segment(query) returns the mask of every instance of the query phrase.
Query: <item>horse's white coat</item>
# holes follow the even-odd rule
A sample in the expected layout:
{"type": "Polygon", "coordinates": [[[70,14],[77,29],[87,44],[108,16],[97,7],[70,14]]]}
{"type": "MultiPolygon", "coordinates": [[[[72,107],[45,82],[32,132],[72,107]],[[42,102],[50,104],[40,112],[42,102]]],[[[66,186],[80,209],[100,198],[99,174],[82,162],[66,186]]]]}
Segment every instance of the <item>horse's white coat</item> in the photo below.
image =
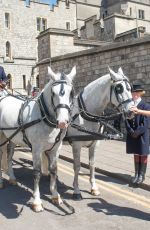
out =
{"type": "MultiPolygon", "coordinates": [[[[67,108],[59,108],[55,111],[55,107],[60,104],[65,104],[70,108],[73,98],[71,98],[72,86],[72,81],[76,73],[76,67],[73,68],[70,74],[66,75],[65,78],[66,83],[53,84],[61,80],[61,73],[54,74],[50,67],[48,69],[48,73],[50,77],[50,81],[49,82],[42,91],[44,100],[50,114],[57,120],[58,124],[63,130],[59,141],[48,155],[49,161],[49,170],[52,172],[50,188],[52,193],[52,198],[59,203],[61,202],[61,198],[57,191],[56,186],[56,176],[57,171],[55,166],[57,161],[58,155],[58,151],[61,145],[62,140],[65,135],[66,131],[67,124],[70,119],[70,114],[67,108]],[[60,88],[62,84],[63,84],[64,94],[60,95],[60,88]]],[[[35,211],[39,211],[43,210],[42,205],[41,198],[40,200],[39,184],[41,168],[41,154],[45,151],[51,148],[55,144],[55,139],[59,133],[61,129],[48,126],[42,119],[42,121],[30,127],[25,130],[26,135],[32,146],[33,166],[35,176],[34,183],[34,196],[33,207],[35,211]]],[[[21,106],[25,102],[19,99],[12,96],[8,96],[0,101],[0,128],[10,128],[18,126],[18,118],[21,106]]],[[[41,118],[41,113],[39,105],[36,99],[30,101],[26,105],[23,111],[23,123],[25,124],[36,120],[41,118]]],[[[9,147],[9,151],[11,152],[8,156],[8,173],[10,177],[10,180],[15,180],[11,164],[13,152],[13,147],[12,143],[9,147]]],[[[0,130],[0,143],[3,143],[3,141],[10,137],[14,130],[0,130]]],[[[20,131],[11,141],[15,144],[26,146],[25,142],[23,140],[23,135],[20,131]]],[[[2,150],[5,146],[0,149],[0,169],[1,169],[2,150]]],[[[2,174],[0,170],[0,188],[2,186],[2,174]]]]}
{"type": "MultiPolygon", "coordinates": [[[[110,102],[116,107],[122,102],[132,98],[130,85],[122,80],[126,79],[121,68],[120,67],[117,74],[113,70],[109,69],[110,74],[101,77],[87,85],[84,89],[83,94],[83,100],[86,107],[86,111],[94,115],[98,116],[102,114],[107,106],[110,102]],[[115,85],[120,84],[123,86],[124,90],[122,94],[118,95],[118,101],[115,94],[114,89],[110,90],[113,83],[115,85]],[[128,89],[126,88],[126,84],[128,84],[128,89]]],[[[74,180],[73,184],[74,188],[74,194],[79,195],[79,198],[81,193],[79,187],[78,181],[78,177],[80,169],[80,153],[82,147],[87,147],[89,150],[89,155],[90,175],[91,191],[93,195],[98,195],[99,193],[98,189],[95,182],[95,177],[94,156],[97,148],[101,141],[72,141],[72,146],[74,161],[74,180]]],[[[80,115],[74,122],[75,124],[86,127],[87,130],[91,130],[96,133],[99,129],[99,124],[97,123],[91,122],[84,119],[80,115]]],[[[133,115],[130,111],[130,107],[134,105],[133,101],[122,104],[119,108],[124,111],[126,115],[133,115]]],[[[85,135],[86,134],[75,129],[69,126],[67,132],[68,136],[85,135]]],[[[72,116],[80,112],[77,100],[76,99],[72,116]]]]}

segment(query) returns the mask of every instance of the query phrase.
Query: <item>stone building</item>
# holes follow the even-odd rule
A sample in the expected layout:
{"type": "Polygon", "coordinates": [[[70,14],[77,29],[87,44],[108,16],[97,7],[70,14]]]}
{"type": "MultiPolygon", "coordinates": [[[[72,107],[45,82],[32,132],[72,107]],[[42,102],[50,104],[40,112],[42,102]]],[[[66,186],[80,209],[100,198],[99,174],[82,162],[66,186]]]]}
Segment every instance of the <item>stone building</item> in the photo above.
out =
{"type": "Polygon", "coordinates": [[[75,52],[75,56],[79,52],[90,49],[94,47],[102,47],[115,41],[128,41],[139,37],[143,37],[150,34],[150,17],[149,13],[150,7],[150,0],[133,0],[79,0],[57,0],[56,5],[51,6],[47,3],[43,3],[39,0],[0,0],[0,64],[4,67],[9,79],[9,87],[24,94],[30,91],[31,86],[43,86],[45,82],[42,74],[46,74],[40,66],[48,60],[50,64],[53,57],[75,52]]]}
{"type": "Polygon", "coordinates": [[[118,36],[120,41],[122,36],[122,40],[127,40],[131,39],[145,36],[150,35],[150,0],[101,0],[100,14],[100,18],[98,21],[95,17],[95,19],[92,17],[87,20],[86,20],[84,25],[81,29],[81,37],[108,41],[114,41],[118,39],[118,36]],[[90,26],[90,34],[89,31],[89,24],[90,26]]]}
{"type": "Polygon", "coordinates": [[[78,29],[82,27],[83,25],[84,27],[84,23],[86,19],[94,15],[96,15],[96,18],[99,19],[100,17],[100,0],[76,0],[76,5],[77,9],[76,7],[77,13],[77,27],[78,29]]]}
{"type": "MultiPolygon", "coordinates": [[[[148,36],[150,27],[146,26],[150,23],[148,12],[150,7],[150,1],[136,1],[109,0],[105,1],[101,1],[101,8],[100,20],[98,20],[96,14],[84,20],[84,25],[80,29],[80,42],[83,38],[95,42],[96,38],[99,42],[95,48],[86,51],[78,50],[76,53],[75,47],[70,49],[67,55],[62,55],[55,57],[52,55],[44,59],[40,55],[38,65],[40,72],[41,87],[48,81],[45,77],[48,65],[52,65],[56,71],[63,70],[70,71],[71,66],[76,63],[78,71],[78,79],[76,83],[77,91],[94,79],[104,74],[107,70],[107,66],[110,65],[114,68],[121,66],[124,68],[131,81],[139,80],[149,87],[150,83],[149,79],[150,75],[150,71],[149,67],[150,63],[150,57],[149,53],[150,49],[150,36],[148,36]],[[134,10],[136,6],[137,11],[134,10]],[[102,41],[108,41],[103,43],[102,41]],[[126,41],[124,45],[123,41],[126,41]],[[117,43],[113,41],[118,41],[117,43]]],[[[46,36],[46,34],[40,34],[38,38],[39,42],[39,55],[41,52],[41,45],[40,45],[42,36],[46,36]]],[[[148,98],[150,96],[147,90],[148,98]]],[[[49,50],[52,50],[49,45],[49,50]]],[[[48,37],[51,36],[47,34],[48,37]]]]}
{"type": "MultiPolygon", "coordinates": [[[[100,12],[98,4],[92,4],[92,1],[88,0],[87,1],[79,0],[58,0],[56,5],[51,7],[48,3],[43,3],[39,0],[0,0],[0,65],[3,66],[9,79],[10,79],[8,87],[21,93],[26,94],[32,86],[30,85],[37,85],[38,87],[39,77],[38,68],[35,68],[36,64],[38,60],[38,43],[37,38],[41,31],[45,31],[47,28],[56,28],[61,30],[72,31],[76,29],[81,20],[81,14],[83,14],[83,20],[87,15],[87,11],[90,9],[88,16],[94,13],[100,12]],[[83,10],[86,6],[88,10],[83,10]]],[[[53,43],[53,49],[54,51],[55,47],[55,43],[53,43]]],[[[58,32],[54,34],[58,35],[58,32]]],[[[87,46],[84,48],[87,49],[87,46]]]]}

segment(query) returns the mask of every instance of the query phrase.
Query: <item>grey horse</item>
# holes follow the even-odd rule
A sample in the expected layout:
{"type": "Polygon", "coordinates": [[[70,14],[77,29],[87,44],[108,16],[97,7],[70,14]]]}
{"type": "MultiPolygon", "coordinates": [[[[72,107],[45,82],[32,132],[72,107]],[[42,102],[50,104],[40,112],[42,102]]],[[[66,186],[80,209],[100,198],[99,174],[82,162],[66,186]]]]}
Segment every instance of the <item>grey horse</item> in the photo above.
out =
{"type": "MultiPolygon", "coordinates": [[[[52,195],[52,201],[60,204],[62,201],[57,189],[56,183],[57,169],[56,165],[60,147],[70,120],[70,111],[73,101],[73,88],[72,81],[76,74],[76,67],[73,68],[70,74],[66,75],[62,73],[55,74],[49,66],[48,68],[48,74],[50,78],[49,82],[46,85],[41,93],[36,99],[25,101],[19,98],[9,95],[0,99],[0,137],[1,143],[5,143],[12,136],[11,140],[8,158],[8,173],[10,177],[10,182],[14,183],[16,179],[13,172],[12,165],[13,145],[27,146],[27,144],[32,146],[32,151],[34,175],[34,190],[33,195],[34,199],[33,202],[32,207],[34,211],[38,212],[43,210],[42,202],[40,198],[39,184],[41,173],[41,156],[43,152],[50,150],[47,155],[49,159],[49,170],[51,173],[50,188],[52,195]],[[15,130],[11,130],[14,126],[15,130]],[[12,135],[16,132],[16,135],[12,135]]],[[[5,154],[4,148],[5,150],[6,144],[0,148],[0,186],[2,189],[3,185],[1,166],[2,155],[5,154]]]]}
{"type": "MultiPolygon", "coordinates": [[[[133,117],[133,113],[129,110],[134,104],[131,93],[131,89],[128,78],[124,74],[121,68],[119,68],[117,73],[113,71],[113,70],[109,68],[109,74],[103,76],[92,82],[86,86],[76,99],[73,110],[72,117],[76,117],[74,120],[74,124],[85,128],[94,132],[100,132],[100,123],[92,121],[93,117],[102,115],[108,104],[111,103],[121,111],[123,111],[124,115],[129,118],[133,117]]],[[[73,183],[74,191],[73,197],[78,200],[82,198],[81,193],[79,188],[78,179],[80,168],[80,156],[82,147],[87,147],[89,151],[90,180],[91,186],[91,193],[94,195],[99,195],[99,190],[95,182],[95,173],[94,158],[97,148],[100,144],[100,141],[72,141],[72,146],[74,162],[74,179],[73,183]]],[[[70,126],[68,128],[67,135],[68,137],[77,136],[82,140],[82,136],[88,135],[70,126]]]]}

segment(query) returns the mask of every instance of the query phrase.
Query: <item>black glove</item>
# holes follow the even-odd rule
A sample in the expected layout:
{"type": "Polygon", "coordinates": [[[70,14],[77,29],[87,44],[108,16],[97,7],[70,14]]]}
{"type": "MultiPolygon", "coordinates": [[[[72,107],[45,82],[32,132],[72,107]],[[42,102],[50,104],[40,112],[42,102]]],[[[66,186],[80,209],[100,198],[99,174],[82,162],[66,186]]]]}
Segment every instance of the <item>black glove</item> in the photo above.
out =
{"type": "Polygon", "coordinates": [[[140,135],[135,132],[133,132],[130,134],[132,138],[138,138],[139,136],[140,135]]]}

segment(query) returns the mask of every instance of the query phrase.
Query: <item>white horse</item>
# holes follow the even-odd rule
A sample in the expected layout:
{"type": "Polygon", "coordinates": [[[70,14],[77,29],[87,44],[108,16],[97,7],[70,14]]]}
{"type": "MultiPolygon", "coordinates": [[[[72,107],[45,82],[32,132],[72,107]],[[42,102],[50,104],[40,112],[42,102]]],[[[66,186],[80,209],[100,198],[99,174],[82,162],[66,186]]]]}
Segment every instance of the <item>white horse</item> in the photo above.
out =
{"type": "MultiPolygon", "coordinates": [[[[116,106],[119,110],[124,112],[125,116],[129,118],[133,116],[133,114],[130,110],[130,107],[134,105],[132,98],[131,92],[131,88],[129,82],[127,78],[123,73],[122,69],[120,67],[117,74],[113,70],[109,69],[110,73],[102,77],[101,77],[87,85],[83,90],[78,96],[75,101],[72,116],[74,119],[73,123],[79,126],[86,127],[86,129],[91,131],[96,132],[100,131],[100,125],[95,121],[97,117],[103,114],[104,110],[109,103],[111,103],[116,106]]],[[[79,141],[72,141],[72,145],[74,161],[74,180],[73,185],[74,189],[74,193],[73,195],[74,199],[80,199],[82,198],[78,183],[78,177],[80,169],[80,153],[82,147],[87,147],[89,150],[89,159],[90,173],[91,193],[94,195],[99,195],[99,191],[97,186],[95,182],[95,177],[94,156],[96,151],[97,145],[98,147],[100,141],[82,141],[83,136],[88,135],[75,129],[70,126],[68,127],[67,136],[70,137],[79,137],[77,138],[82,140],[79,141]]]]}
{"type": "MultiPolygon", "coordinates": [[[[41,93],[36,99],[26,100],[9,95],[0,99],[0,137],[1,143],[7,143],[8,140],[11,140],[8,158],[8,173],[11,182],[16,180],[13,172],[12,165],[12,156],[14,151],[12,143],[24,146],[28,145],[32,146],[32,151],[34,175],[34,190],[33,195],[34,199],[33,202],[32,207],[34,211],[38,212],[43,210],[42,203],[40,197],[39,184],[41,173],[41,156],[44,151],[51,150],[47,153],[49,160],[49,170],[51,173],[50,188],[52,195],[52,201],[60,204],[62,201],[58,192],[57,191],[56,183],[57,169],[56,165],[58,156],[58,150],[60,149],[62,141],[66,133],[66,129],[69,123],[70,119],[70,112],[73,101],[73,90],[72,81],[76,73],[76,67],[73,68],[70,74],[66,75],[62,73],[55,74],[48,66],[48,73],[50,77],[50,80],[41,93]]],[[[2,172],[0,171],[0,187],[3,188],[2,172]]],[[[0,158],[0,168],[1,170],[1,162],[4,145],[1,147],[0,158]]]]}

